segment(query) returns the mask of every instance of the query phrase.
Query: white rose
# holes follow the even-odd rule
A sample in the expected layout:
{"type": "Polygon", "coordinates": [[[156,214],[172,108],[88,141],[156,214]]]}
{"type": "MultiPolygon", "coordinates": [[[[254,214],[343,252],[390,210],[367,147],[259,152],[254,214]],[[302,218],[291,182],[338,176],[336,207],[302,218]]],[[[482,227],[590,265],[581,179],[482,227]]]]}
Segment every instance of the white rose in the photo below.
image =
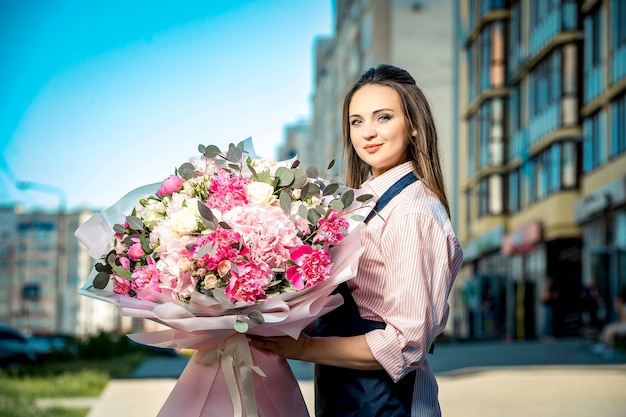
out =
{"type": "Polygon", "coordinates": [[[253,182],[247,185],[247,195],[250,200],[255,204],[263,206],[268,206],[273,204],[277,199],[275,195],[273,195],[275,189],[270,185],[263,182],[253,182]]]}
{"type": "Polygon", "coordinates": [[[165,218],[165,213],[166,209],[164,204],[160,201],[154,200],[149,200],[146,206],[140,205],[136,207],[137,214],[148,228],[152,228],[161,221],[165,218]]]}
{"type": "Polygon", "coordinates": [[[197,202],[194,201],[190,207],[183,207],[179,210],[169,215],[169,219],[172,230],[182,235],[197,232],[198,230],[198,223],[200,220],[197,206],[197,202]]]}

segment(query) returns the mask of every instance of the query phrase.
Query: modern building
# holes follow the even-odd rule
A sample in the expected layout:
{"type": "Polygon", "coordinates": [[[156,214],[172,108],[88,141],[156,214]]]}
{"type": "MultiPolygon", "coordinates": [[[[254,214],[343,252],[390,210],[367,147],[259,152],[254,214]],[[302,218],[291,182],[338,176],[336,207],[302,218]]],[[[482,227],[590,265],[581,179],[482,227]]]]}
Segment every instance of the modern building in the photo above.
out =
{"type": "Polygon", "coordinates": [[[457,68],[456,103],[460,117],[457,124],[460,198],[457,231],[464,247],[465,259],[454,295],[456,336],[471,338],[532,338],[542,335],[545,322],[551,322],[556,336],[574,334],[589,324],[589,316],[581,308],[581,294],[586,286],[596,283],[607,308],[604,321],[613,318],[612,301],[620,287],[626,285],[626,222],[624,214],[626,162],[626,109],[624,96],[626,89],[626,4],[620,0],[577,1],[573,0],[459,0],[455,7],[457,68]],[[554,280],[558,296],[553,321],[542,307],[541,292],[549,277],[554,280]]]}
{"type": "Polygon", "coordinates": [[[73,232],[92,213],[87,210],[73,213],[40,211],[23,212],[20,206],[0,207],[0,318],[0,322],[10,325],[30,334],[57,334],[81,335],[119,328],[119,316],[116,309],[106,303],[78,296],[78,289],[86,279],[95,262],[87,254],[87,250],[74,236],[73,232]]]}
{"type": "Polygon", "coordinates": [[[334,158],[336,172],[341,174],[343,146],[341,123],[343,99],[350,86],[369,68],[382,64],[396,65],[409,71],[430,100],[437,125],[450,203],[454,218],[457,193],[455,189],[456,167],[452,121],[453,40],[452,19],[453,1],[447,0],[335,0],[334,5],[334,35],[317,38],[314,45],[314,70],[310,149],[297,150],[302,154],[311,155],[311,164],[324,169],[334,158]]]}

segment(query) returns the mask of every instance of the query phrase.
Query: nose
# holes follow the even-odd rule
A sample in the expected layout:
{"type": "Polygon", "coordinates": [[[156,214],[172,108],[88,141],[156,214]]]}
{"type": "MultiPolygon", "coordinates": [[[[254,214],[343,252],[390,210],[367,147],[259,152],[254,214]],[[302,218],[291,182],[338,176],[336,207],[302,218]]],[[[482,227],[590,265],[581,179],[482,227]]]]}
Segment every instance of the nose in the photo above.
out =
{"type": "Polygon", "coordinates": [[[377,135],[375,127],[370,123],[364,123],[362,127],[362,132],[363,138],[367,139],[371,139],[375,137],[377,135]]]}

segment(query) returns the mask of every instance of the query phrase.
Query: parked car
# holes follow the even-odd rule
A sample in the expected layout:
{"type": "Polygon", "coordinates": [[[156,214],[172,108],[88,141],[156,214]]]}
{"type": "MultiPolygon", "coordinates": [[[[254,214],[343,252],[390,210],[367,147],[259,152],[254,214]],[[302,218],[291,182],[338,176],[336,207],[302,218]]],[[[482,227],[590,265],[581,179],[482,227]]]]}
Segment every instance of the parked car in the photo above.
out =
{"type": "Polygon", "coordinates": [[[78,353],[78,345],[74,337],[57,334],[47,334],[45,335],[34,335],[28,338],[29,343],[36,349],[37,359],[40,361],[53,357],[75,357],[78,353]]]}
{"type": "Polygon", "coordinates": [[[11,370],[19,367],[25,364],[29,364],[34,363],[37,359],[37,348],[31,344],[25,336],[18,330],[10,326],[4,325],[0,325],[0,367],[11,370]]]}

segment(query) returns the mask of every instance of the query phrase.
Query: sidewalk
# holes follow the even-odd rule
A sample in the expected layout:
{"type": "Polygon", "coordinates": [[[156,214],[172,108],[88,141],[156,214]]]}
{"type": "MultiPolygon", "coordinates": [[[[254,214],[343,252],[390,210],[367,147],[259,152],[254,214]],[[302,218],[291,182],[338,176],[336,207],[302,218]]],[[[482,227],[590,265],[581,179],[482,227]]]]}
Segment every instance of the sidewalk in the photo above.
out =
{"type": "MultiPolygon", "coordinates": [[[[439,383],[439,397],[444,417],[547,417],[566,415],[570,417],[620,417],[626,415],[626,353],[620,352],[610,358],[592,353],[589,345],[577,338],[544,343],[537,341],[511,343],[489,342],[438,345],[429,360],[439,383]]],[[[133,379],[111,380],[98,400],[93,401],[88,417],[155,417],[168,396],[187,362],[186,358],[155,357],[145,362],[136,369],[133,379]],[[150,401],[134,401],[141,398],[150,398],[150,401]]],[[[296,361],[292,365],[312,416],[313,400],[312,365],[296,361]]]]}

